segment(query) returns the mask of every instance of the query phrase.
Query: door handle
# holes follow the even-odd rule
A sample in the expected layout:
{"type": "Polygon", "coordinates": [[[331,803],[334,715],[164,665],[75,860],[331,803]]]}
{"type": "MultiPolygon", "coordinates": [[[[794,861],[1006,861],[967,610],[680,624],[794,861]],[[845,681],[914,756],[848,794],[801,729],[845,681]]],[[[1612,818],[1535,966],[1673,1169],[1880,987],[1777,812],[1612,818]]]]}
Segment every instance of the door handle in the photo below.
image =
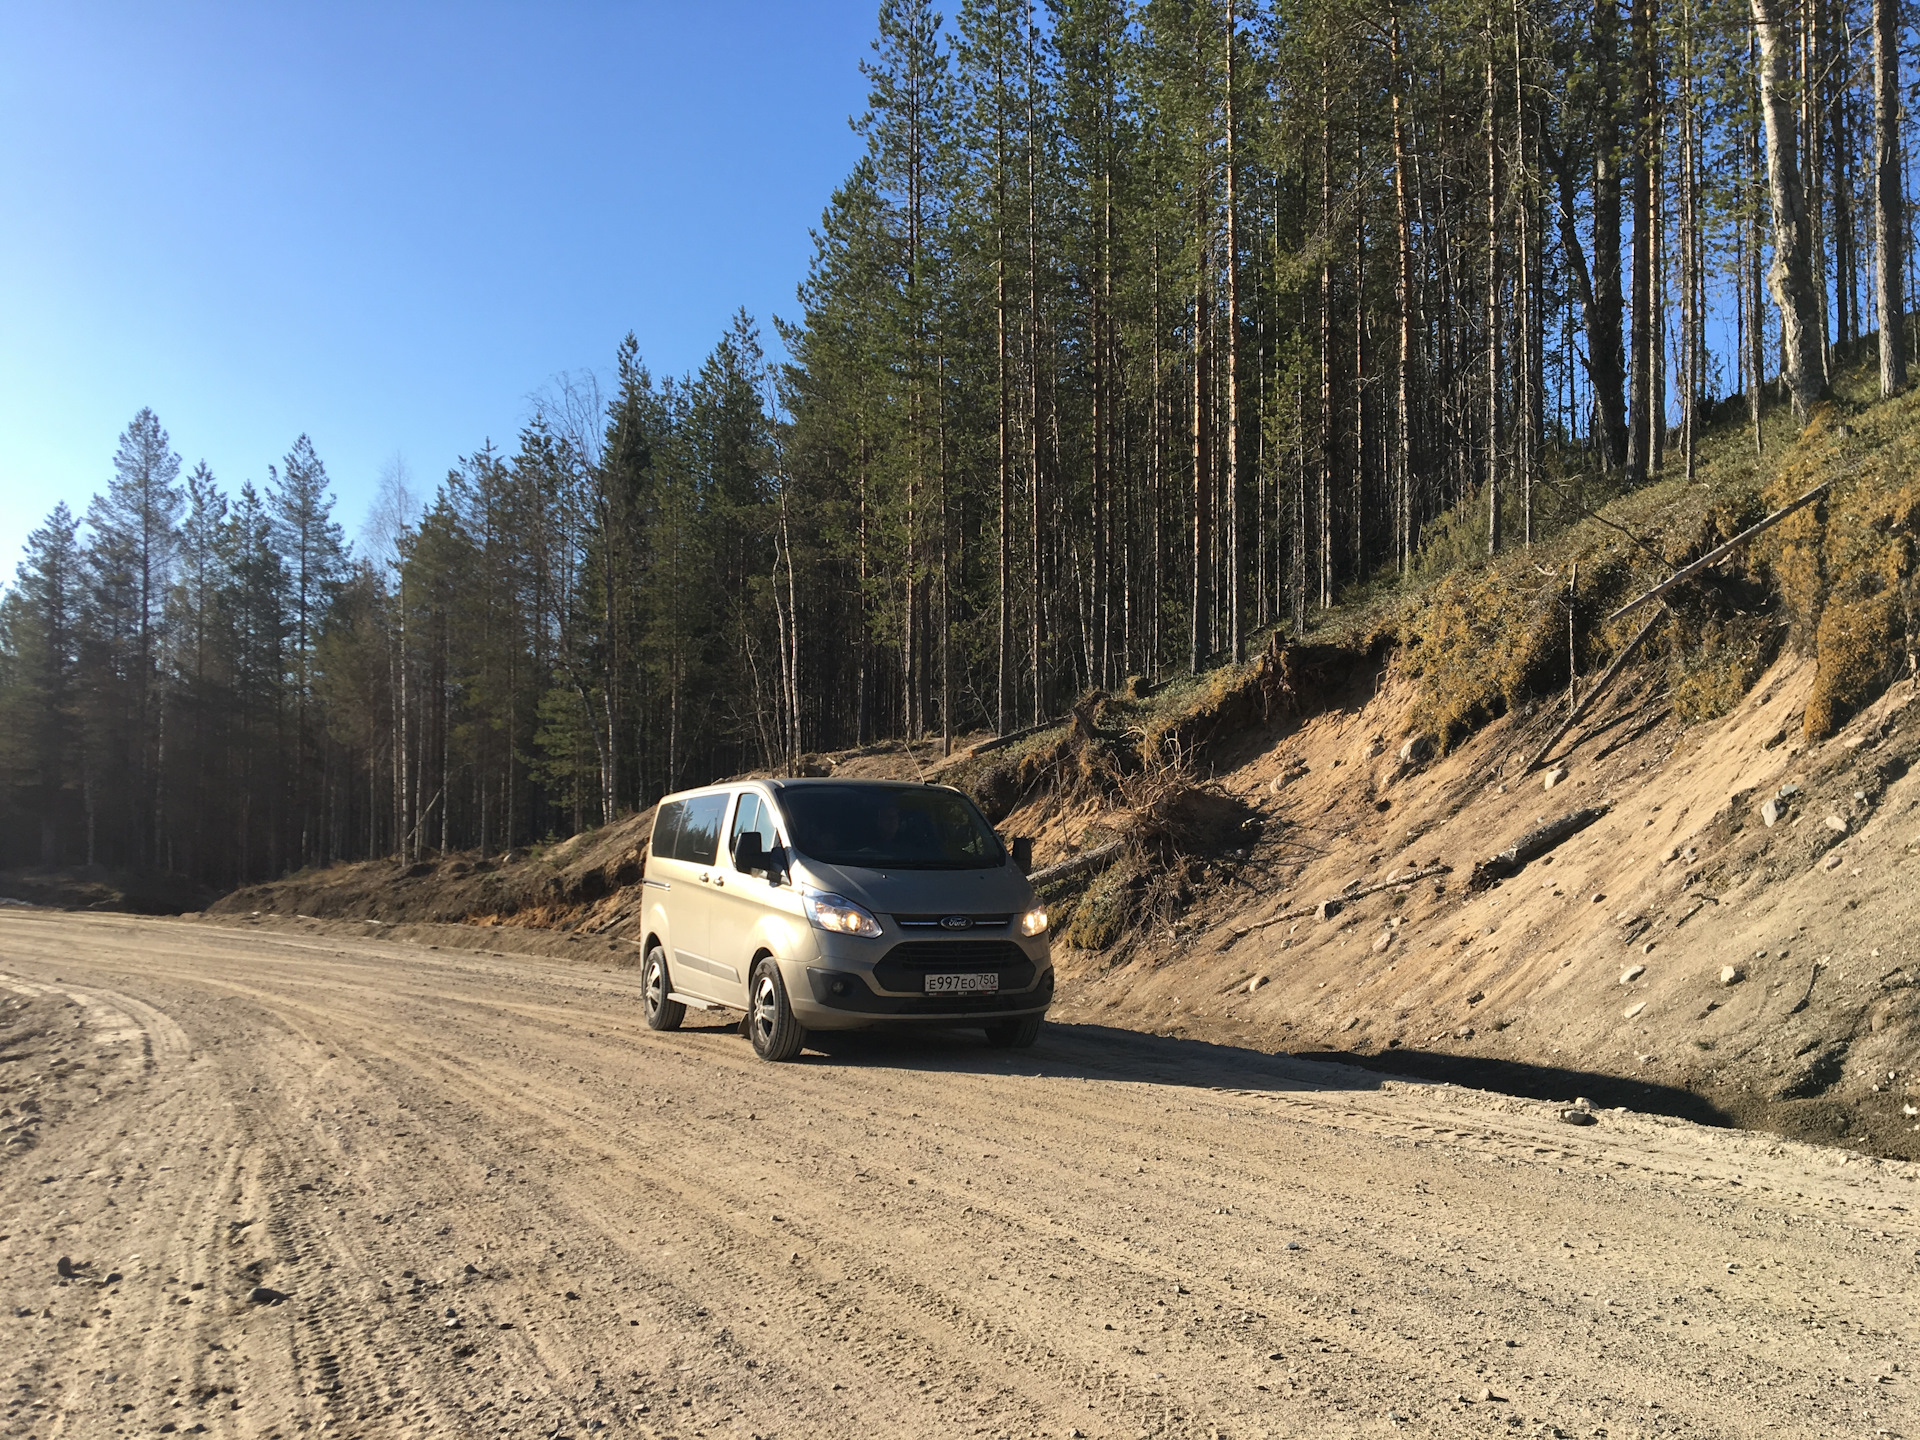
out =
{"type": "Polygon", "coordinates": [[[698,879],[703,883],[710,883],[709,873],[704,870],[699,873],[698,879]]]}
{"type": "Polygon", "coordinates": [[[715,886],[724,888],[725,882],[724,875],[715,873],[712,882],[715,886]]]}

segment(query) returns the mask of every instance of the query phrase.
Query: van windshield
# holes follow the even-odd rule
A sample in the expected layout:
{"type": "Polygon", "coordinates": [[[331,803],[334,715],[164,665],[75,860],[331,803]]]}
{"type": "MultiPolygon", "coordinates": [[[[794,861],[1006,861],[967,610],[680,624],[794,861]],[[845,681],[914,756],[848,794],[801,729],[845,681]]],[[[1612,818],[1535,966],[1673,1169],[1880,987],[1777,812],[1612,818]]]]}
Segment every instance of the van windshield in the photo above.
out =
{"type": "Polygon", "coordinates": [[[1004,862],[1004,853],[996,837],[970,802],[954,791],[911,785],[824,785],[784,789],[778,799],[795,850],[826,864],[871,868],[954,869],[996,868],[1004,862]]]}

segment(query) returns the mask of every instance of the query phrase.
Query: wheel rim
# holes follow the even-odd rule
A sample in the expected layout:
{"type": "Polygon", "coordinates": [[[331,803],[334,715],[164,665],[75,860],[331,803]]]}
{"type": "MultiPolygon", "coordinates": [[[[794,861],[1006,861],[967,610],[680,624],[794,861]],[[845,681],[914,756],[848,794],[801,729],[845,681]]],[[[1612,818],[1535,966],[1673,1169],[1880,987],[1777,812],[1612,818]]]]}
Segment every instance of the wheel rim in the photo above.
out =
{"type": "Polygon", "coordinates": [[[752,1024],[755,1040],[764,1047],[771,1045],[778,1022],[778,993],[772,975],[762,972],[755,986],[753,996],[752,1024]]]}
{"type": "Polygon", "coordinates": [[[650,1013],[658,1013],[662,1008],[666,999],[664,976],[664,968],[657,956],[649,960],[645,985],[645,1003],[650,1013]]]}

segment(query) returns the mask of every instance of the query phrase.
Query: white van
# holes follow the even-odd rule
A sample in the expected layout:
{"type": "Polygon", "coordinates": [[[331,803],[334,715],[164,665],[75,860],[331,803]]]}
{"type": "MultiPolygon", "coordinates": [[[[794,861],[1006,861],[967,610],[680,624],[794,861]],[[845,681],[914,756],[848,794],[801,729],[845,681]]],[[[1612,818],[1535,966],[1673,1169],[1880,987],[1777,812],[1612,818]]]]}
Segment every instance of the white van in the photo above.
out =
{"type": "Polygon", "coordinates": [[[659,804],[644,875],[644,1000],[647,1023],[657,1031],[678,1028],[687,1008],[743,1010],[755,1051],[771,1061],[792,1058],[807,1042],[808,1032],[900,1023],[981,1026],[996,1047],[1026,1047],[1036,1040],[1054,987],[1046,916],[1023,872],[968,797],[950,787],[896,782],[796,779],[736,783],[670,794],[659,804]]]}

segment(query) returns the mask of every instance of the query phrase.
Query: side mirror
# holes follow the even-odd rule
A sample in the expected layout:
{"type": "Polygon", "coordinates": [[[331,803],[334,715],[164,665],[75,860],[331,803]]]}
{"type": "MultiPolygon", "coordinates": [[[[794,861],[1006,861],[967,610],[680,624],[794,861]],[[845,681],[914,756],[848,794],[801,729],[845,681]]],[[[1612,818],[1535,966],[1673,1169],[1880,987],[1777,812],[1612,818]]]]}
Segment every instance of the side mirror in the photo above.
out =
{"type": "Polygon", "coordinates": [[[748,831],[737,837],[735,844],[734,864],[736,869],[743,873],[764,873],[768,866],[761,835],[756,831],[748,831]]]}
{"type": "Polygon", "coordinates": [[[1020,836],[1010,839],[1009,848],[1015,864],[1023,874],[1030,873],[1032,869],[1033,845],[1032,837],[1020,836]]]}

